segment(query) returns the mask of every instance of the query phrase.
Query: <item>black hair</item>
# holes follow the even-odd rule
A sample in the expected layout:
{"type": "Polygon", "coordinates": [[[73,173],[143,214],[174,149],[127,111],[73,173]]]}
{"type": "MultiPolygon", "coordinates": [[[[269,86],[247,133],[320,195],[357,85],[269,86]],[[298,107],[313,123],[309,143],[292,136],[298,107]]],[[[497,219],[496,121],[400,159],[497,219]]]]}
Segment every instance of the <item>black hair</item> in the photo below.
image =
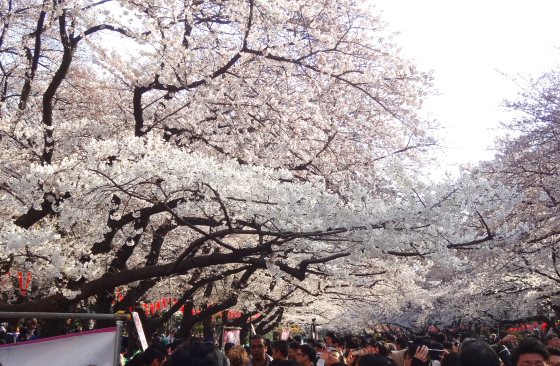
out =
{"type": "MultiPolygon", "coordinates": [[[[300,366],[298,362],[294,360],[281,360],[280,366],[300,366]]],[[[331,366],[333,366],[332,364],[331,366]]]]}
{"type": "Polygon", "coordinates": [[[517,365],[520,356],[524,354],[538,354],[542,356],[545,362],[548,362],[550,355],[545,346],[537,339],[533,337],[529,337],[522,340],[518,343],[518,348],[513,352],[512,357],[512,365],[517,365]]]}
{"type": "Polygon", "coordinates": [[[437,342],[432,342],[430,346],[431,349],[440,350],[442,351],[432,351],[434,350],[429,351],[430,357],[433,360],[440,360],[441,356],[443,355],[444,349],[443,345],[441,343],[437,342]]]}
{"type": "Polygon", "coordinates": [[[170,356],[166,362],[166,366],[182,366],[186,365],[193,366],[228,366],[228,359],[215,345],[208,343],[196,342],[194,343],[186,343],[181,346],[170,356]]]}
{"type": "Polygon", "coordinates": [[[457,366],[501,366],[501,361],[496,352],[486,342],[476,339],[478,340],[469,340],[462,343],[458,358],[457,366]]]}
{"type": "Polygon", "coordinates": [[[251,336],[250,340],[257,340],[255,339],[262,340],[264,344],[265,342],[266,344],[266,342],[265,338],[261,335],[260,334],[256,334],[252,336],[251,336]]]}
{"type": "Polygon", "coordinates": [[[358,360],[358,366],[388,366],[387,359],[383,356],[379,354],[368,354],[361,356],[358,360]]]}
{"type": "Polygon", "coordinates": [[[401,347],[401,349],[405,349],[407,346],[407,339],[403,337],[398,337],[395,341],[395,343],[396,345],[401,347]]]}
{"type": "Polygon", "coordinates": [[[438,333],[434,335],[434,340],[442,344],[446,342],[447,340],[447,336],[443,333],[438,333]]]}
{"type": "Polygon", "coordinates": [[[335,344],[335,343],[340,346],[344,346],[344,340],[340,338],[332,338],[332,343],[330,344],[335,344]]]}
{"type": "Polygon", "coordinates": [[[290,344],[289,342],[289,347],[293,349],[298,350],[300,347],[300,343],[296,342],[291,342],[290,344]]]}
{"type": "Polygon", "coordinates": [[[383,342],[378,341],[373,343],[373,348],[377,348],[378,349],[378,353],[384,357],[386,357],[388,356],[390,352],[387,346],[384,342],[383,342]]]}
{"type": "Polygon", "coordinates": [[[461,338],[461,342],[464,342],[466,338],[467,339],[471,338],[472,339],[480,339],[480,337],[476,332],[472,331],[466,331],[462,333],[460,337],[461,338]]]}
{"type": "Polygon", "coordinates": [[[159,343],[154,343],[147,348],[142,354],[141,361],[143,365],[151,365],[154,360],[161,362],[166,359],[167,355],[167,351],[163,344],[159,343]]]}
{"type": "Polygon", "coordinates": [[[445,356],[441,362],[441,366],[457,366],[458,364],[458,356],[459,356],[457,352],[452,351],[445,355],[445,356]]]}
{"type": "Polygon", "coordinates": [[[313,348],[308,344],[305,344],[300,346],[299,351],[303,354],[307,355],[308,356],[311,363],[315,363],[316,357],[316,350],[313,348]]]}
{"type": "Polygon", "coordinates": [[[549,346],[545,348],[547,349],[547,350],[551,356],[560,356],[560,348],[551,346],[549,346]]]}
{"type": "Polygon", "coordinates": [[[284,357],[288,357],[290,347],[287,341],[283,340],[275,340],[271,345],[272,350],[276,350],[280,352],[280,354],[284,357]]]}
{"type": "MultiPolygon", "coordinates": [[[[420,344],[414,343],[412,344],[410,344],[406,352],[405,353],[405,358],[408,359],[413,359],[416,353],[417,349],[423,346],[424,346],[424,344],[420,344]]],[[[429,360],[429,353],[428,355],[428,362],[429,360]]]]}

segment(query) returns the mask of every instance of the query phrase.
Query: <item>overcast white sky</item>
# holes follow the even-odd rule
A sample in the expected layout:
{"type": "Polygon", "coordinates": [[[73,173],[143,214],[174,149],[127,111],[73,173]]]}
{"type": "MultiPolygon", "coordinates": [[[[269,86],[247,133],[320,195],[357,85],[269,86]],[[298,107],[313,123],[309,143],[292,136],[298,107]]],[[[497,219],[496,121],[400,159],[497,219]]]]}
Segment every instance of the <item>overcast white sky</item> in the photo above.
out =
{"type": "Polygon", "coordinates": [[[436,117],[445,129],[442,134],[449,149],[444,153],[447,164],[474,162],[493,158],[493,153],[486,149],[499,131],[495,130],[501,121],[509,121],[512,115],[501,112],[500,104],[503,99],[516,97],[517,89],[514,83],[500,72],[512,75],[520,74],[537,76],[551,68],[560,61],[560,21],[560,0],[509,1],[499,0],[476,0],[464,1],[442,0],[371,0],[384,20],[389,22],[389,29],[402,33],[395,40],[401,46],[406,57],[415,59],[421,70],[434,69],[436,87],[442,95],[431,99],[425,106],[425,111],[436,117]]]}

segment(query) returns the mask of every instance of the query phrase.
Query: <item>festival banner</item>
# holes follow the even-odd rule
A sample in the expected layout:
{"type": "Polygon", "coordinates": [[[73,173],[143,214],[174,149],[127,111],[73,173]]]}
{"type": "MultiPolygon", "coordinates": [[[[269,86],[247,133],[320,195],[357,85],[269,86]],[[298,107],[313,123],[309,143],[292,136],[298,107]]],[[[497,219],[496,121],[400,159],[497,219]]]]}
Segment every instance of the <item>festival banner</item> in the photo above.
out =
{"type": "Polygon", "coordinates": [[[116,328],[114,327],[49,338],[35,340],[12,344],[0,345],[0,363],[3,366],[34,366],[47,364],[61,366],[114,366],[116,328]]]}
{"type": "Polygon", "coordinates": [[[224,335],[223,344],[228,343],[232,343],[238,345],[240,344],[240,330],[224,330],[224,335]]]}
{"type": "Polygon", "coordinates": [[[148,347],[147,341],[143,329],[141,321],[137,312],[132,312],[132,315],[135,326],[139,339],[141,343],[142,350],[145,351],[148,347]]]}

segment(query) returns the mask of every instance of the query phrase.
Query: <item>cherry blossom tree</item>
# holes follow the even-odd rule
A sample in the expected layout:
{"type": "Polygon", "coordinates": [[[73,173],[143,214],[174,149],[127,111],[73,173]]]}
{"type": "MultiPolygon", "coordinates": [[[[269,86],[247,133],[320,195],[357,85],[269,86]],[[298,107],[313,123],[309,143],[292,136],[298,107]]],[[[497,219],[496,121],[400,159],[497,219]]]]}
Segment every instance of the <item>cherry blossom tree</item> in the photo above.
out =
{"type": "MultiPolygon", "coordinates": [[[[483,177],[466,175],[459,182],[425,183],[416,175],[427,157],[424,153],[435,141],[430,135],[435,124],[416,115],[430,87],[431,77],[400,56],[383,23],[358,1],[183,1],[46,1],[42,3],[12,0],[2,5],[0,43],[1,160],[0,275],[13,274],[1,289],[0,311],[110,311],[140,299],[174,294],[178,300],[163,318],[185,306],[215,303],[208,314],[236,306],[244,310],[286,306],[285,319],[291,319],[290,304],[312,304],[300,298],[322,297],[339,300],[339,310],[355,291],[388,297],[411,284],[398,278],[398,270],[417,274],[419,280],[433,269],[459,266],[463,262],[454,256],[462,249],[482,246],[494,237],[494,224],[508,215],[517,196],[483,177]],[[23,297],[13,273],[34,273],[29,289],[23,297]],[[127,300],[113,306],[115,288],[122,288],[127,300]],[[134,292],[128,284],[141,281],[134,292]]],[[[395,309],[405,302],[387,301],[395,309]]]]}

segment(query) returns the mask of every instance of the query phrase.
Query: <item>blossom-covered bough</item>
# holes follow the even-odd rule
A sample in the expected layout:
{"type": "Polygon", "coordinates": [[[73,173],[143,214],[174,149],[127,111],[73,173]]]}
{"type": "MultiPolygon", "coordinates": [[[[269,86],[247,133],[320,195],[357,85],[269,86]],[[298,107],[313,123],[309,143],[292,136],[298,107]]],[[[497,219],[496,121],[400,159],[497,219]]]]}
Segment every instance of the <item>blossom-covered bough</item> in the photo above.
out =
{"type": "Polygon", "coordinates": [[[482,178],[467,175],[457,184],[430,184],[416,178],[428,147],[433,146],[432,123],[416,115],[430,86],[430,75],[417,71],[412,63],[401,58],[382,22],[358,1],[127,1],[12,1],[3,4],[0,40],[1,161],[0,182],[2,204],[0,236],[0,274],[33,271],[33,282],[24,298],[13,276],[1,290],[0,311],[110,311],[116,287],[127,295],[115,308],[127,308],[133,300],[171,296],[179,299],[164,318],[185,304],[213,303],[212,312],[234,307],[256,310],[292,305],[309,306],[312,298],[326,295],[344,302],[359,298],[347,294],[364,290],[361,297],[385,293],[420,282],[430,270],[419,270],[419,263],[444,269],[463,265],[454,252],[466,248],[477,248],[493,238],[496,223],[508,212],[515,195],[482,178]],[[411,272],[419,276],[418,281],[399,280],[398,274],[411,272]],[[142,281],[137,290],[125,292],[133,281],[142,281]]]}

